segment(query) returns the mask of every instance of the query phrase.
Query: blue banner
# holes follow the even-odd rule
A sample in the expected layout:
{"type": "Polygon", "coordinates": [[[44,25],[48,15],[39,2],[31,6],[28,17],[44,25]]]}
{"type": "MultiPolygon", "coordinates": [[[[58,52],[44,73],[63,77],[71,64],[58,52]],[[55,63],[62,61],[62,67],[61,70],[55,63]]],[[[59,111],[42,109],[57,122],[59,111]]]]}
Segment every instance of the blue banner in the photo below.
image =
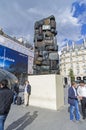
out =
{"type": "Polygon", "coordinates": [[[28,71],[28,56],[22,53],[20,53],[11,49],[4,46],[0,45],[0,68],[6,69],[7,70],[13,73],[19,73],[19,74],[23,73],[27,73],[28,71]]]}

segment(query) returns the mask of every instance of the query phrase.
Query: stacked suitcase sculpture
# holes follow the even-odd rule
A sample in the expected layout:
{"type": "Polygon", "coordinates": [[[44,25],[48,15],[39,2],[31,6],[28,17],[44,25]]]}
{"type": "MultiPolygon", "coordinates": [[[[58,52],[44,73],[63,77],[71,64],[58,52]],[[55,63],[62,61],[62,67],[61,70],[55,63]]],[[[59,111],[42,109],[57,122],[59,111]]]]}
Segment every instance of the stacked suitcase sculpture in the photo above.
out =
{"type": "Polygon", "coordinates": [[[59,74],[59,62],[58,47],[56,39],[57,32],[56,29],[56,23],[55,18],[53,15],[47,18],[45,18],[39,21],[35,22],[34,29],[34,64],[33,66],[34,74],[44,74],[55,73],[59,74]]]}

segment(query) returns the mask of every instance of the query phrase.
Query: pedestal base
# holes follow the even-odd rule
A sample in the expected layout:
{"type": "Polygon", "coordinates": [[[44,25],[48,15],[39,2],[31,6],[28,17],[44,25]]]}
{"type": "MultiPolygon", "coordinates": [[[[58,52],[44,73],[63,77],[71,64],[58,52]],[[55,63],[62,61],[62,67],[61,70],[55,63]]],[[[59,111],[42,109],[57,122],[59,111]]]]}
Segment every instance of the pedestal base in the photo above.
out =
{"type": "Polygon", "coordinates": [[[62,77],[63,76],[54,74],[51,74],[47,75],[33,75],[28,77],[28,79],[31,85],[31,92],[30,101],[30,105],[39,107],[46,108],[50,109],[57,110],[64,105],[64,95],[63,84],[62,77]]]}

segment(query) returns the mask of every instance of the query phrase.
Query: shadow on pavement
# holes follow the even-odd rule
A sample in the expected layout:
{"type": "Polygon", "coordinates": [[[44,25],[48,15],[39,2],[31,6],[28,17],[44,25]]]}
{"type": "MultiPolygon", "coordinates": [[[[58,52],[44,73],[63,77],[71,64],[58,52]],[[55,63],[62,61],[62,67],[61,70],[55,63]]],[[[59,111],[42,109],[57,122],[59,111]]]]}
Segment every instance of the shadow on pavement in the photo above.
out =
{"type": "Polygon", "coordinates": [[[38,111],[34,111],[32,115],[30,115],[30,112],[28,112],[23,116],[17,120],[12,123],[12,124],[8,126],[6,130],[14,130],[12,129],[17,130],[24,130],[24,128],[28,126],[30,124],[37,118],[38,114],[37,115],[38,111]]]}

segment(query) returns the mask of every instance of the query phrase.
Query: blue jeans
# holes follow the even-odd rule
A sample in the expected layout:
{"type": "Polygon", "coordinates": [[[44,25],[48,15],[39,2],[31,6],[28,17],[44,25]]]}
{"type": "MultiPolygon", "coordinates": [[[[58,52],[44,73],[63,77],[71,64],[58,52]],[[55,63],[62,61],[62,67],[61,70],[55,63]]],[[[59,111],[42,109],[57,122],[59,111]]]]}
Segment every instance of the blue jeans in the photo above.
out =
{"type": "Polygon", "coordinates": [[[7,115],[0,115],[0,130],[4,130],[4,123],[6,119],[7,115]]]}
{"type": "Polygon", "coordinates": [[[14,92],[13,103],[16,104],[16,102],[18,95],[19,94],[15,93],[14,92]]]}
{"type": "Polygon", "coordinates": [[[74,105],[70,105],[70,120],[74,120],[74,116],[76,120],[80,120],[80,114],[79,109],[78,100],[74,100],[74,104],[76,105],[72,106],[74,105]]]}

